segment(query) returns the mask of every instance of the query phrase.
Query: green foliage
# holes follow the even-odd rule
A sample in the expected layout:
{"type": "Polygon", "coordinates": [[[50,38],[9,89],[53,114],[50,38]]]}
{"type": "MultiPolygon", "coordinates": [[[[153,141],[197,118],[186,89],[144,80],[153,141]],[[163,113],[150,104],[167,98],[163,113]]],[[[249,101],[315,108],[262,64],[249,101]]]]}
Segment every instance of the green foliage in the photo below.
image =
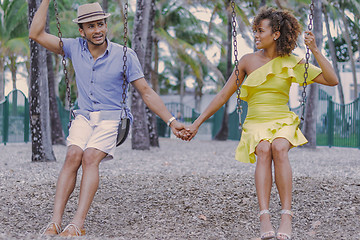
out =
{"type": "Polygon", "coordinates": [[[22,0],[4,0],[1,5],[1,9],[0,14],[3,14],[0,19],[1,23],[1,40],[6,39],[17,38],[22,36],[27,35],[27,2],[22,0]]]}
{"type": "MultiPolygon", "coordinates": [[[[345,41],[345,39],[341,36],[337,37],[333,37],[333,40],[335,47],[337,59],[338,62],[346,62],[350,60],[348,52],[348,46],[345,41]]],[[[352,45],[352,49],[355,53],[358,49],[357,41],[359,40],[353,38],[351,41],[352,45]]],[[[329,57],[330,57],[330,52],[328,42],[328,40],[325,44],[326,55],[329,57]]]]}
{"type": "Polygon", "coordinates": [[[4,57],[15,53],[23,56],[28,54],[28,45],[27,38],[28,34],[27,25],[27,2],[22,0],[4,0],[0,5],[0,57],[4,57]]]}
{"type": "MultiPolygon", "coordinates": [[[[62,78],[59,84],[59,97],[61,101],[64,106],[67,104],[65,104],[66,94],[66,87],[65,80],[66,79],[62,78]]],[[[74,104],[77,98],[77,95],[75,82],[74,82],[70,84],[71,91],[70,96],[71,94],[71,103],[74,104]]]]}

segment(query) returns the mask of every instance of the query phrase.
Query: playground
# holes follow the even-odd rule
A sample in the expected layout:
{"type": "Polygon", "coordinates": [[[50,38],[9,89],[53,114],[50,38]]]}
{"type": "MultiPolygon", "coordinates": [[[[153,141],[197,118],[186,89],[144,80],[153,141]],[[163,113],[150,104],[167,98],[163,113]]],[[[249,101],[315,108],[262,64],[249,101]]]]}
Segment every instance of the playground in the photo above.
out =
{"type": "MultiPolygon", "coordinates": [[[[234,152],[238,141],[208,141],[196,139],[190,142],[183,142],[177,139],[160,138],[160,148],[153,148],[149,151],[131,150],[131,140],[126,141],[117,151],[114,160],[103,162],[100,167],[100,185],[85,223],[87,235],[79,239],[117,239],[122,240],[139,239],[211,239],[215,240],[226,239],[252,240],[259,239],[258,209],[253,176],[255,165],[241,163],[234,160],[234,152]]],[[[314,239],[360,239],[360,174],[359,149],[354,148],[320,147],[312,149],[302,147],[290,150],[289,155],[293,170],[293,210],[295,214],[293,225],[293,238],[297,240],[314,239]]],[[[54,150],[57,162],[37,163],[31,162],[31,143],[11,143],[0,147],[1,157],[0,183],[0,239],[45,239],[38,234],[51,218],[56,179],[65,158],[66,147],[55,145],[54,150]]],[[[75,210],[78,197],[81,173],[79,173],[77,185],[65,211],[63,222],[63,226],[69,222],[71,215],[75,210]]],[[[275,228],[278,222],[280,207],[274,183],[270,208],[275,228]]]]}

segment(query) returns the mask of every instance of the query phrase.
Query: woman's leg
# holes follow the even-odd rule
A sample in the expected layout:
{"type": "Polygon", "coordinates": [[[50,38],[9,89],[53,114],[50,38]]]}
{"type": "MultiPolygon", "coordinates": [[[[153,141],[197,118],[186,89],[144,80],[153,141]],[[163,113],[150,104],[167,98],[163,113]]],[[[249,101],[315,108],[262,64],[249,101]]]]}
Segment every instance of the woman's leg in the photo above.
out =
{"type": "Polygon", "coordinates": [[[57,181],[55,197],[54,204],[52,220],[51,221],[56,223],[61,226],[62,217],[64,212],[65,207],[70,195],[73,191],[76,183],[77,172],[81,164],[81,160],[83,153],[82,149],[74,145],[68,147],[65,161],[63,166],[61,170],[57,181]]]}
{"type": "MultiPolygon", "coordinates": [[[[274,163],[275,175],[275,180],[277,188],[279,193],[282,209],[291,210],[292,196],[292,171],[289,160],[288,156],[288,152],[291,146],[290,142],[283,138],[278,138],[273,141],[272,146],[272,151],[274,163]]],[[[281,217],[281,222],[278,231],[287,234],[291,235],[291,216],[287,214],[283,214],[281,217]]]]}
{"type": "MultiPolygon", "coordinates": [[[[267,141],[261,141],[257,146],[255,152],[257,156],[257,161],[255,173],[255,181],[257,196],[259,204],[260,211],[269,209],[270,196],[271,192],[272,184],[272,159],[271,144],[267,141]]],[[[273,230],[270,220],[270,214],[264,214],[260,216],[260,232],[262,236],[262,234],[273,230]]]]}
{"type": "Polygon", "coordinates": [[[80,189],[79,202],[78,208],[76,212],[72,221],[70,221],[79,227],[79,228],[83,228],[85,219],[96,192],[98,188],[99,180],[99,165],[101,161],[107,154],[95,148],[89,148],[85,150],[83,157],[82,164],[83,173],[81,181],[80,189]]]}

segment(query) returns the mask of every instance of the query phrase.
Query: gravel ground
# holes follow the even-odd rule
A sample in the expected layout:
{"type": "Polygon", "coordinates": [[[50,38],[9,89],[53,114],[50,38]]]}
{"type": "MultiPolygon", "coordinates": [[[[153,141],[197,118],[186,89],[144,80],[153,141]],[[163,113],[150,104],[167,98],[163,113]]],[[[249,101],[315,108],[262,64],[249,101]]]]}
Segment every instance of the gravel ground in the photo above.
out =
{"type": "MultiPolygon", "coordinates": [[[[100,186],[90,210],[85,225],[88,235],[79,239],[125,239],[209,239],[213,240],[230,239],[257,239],[259,232],[258,210],[253,176],[255,165],[240,163],[233,159],[237,141],[224,142],[200,140],[196,139],[187,143],[176,139],[160,139],[160,148],[153,148],[149,151],[141,151],[131,150],[131,141],[127,140],[121,147],[117,148],[115,159],[101,164],[100,171],[100,186]]],[[[293,235],[293,239],[360,239],[360,149],[318,147],[314,150],[303,148],[292,149],[289,154],[293,170],[293,209],[295,213],[293,235]]],[[[64,160],[66,146],[53,146],[57,161],[48,163],[31,163],[31,143],[27,144],[11,144],[0,146],[1,161],[0,180],[0,239],[41,239],[38,234],[51,218],[56,179],[64,160]]],[[[76,208],[80,180],[67,206],[64,216],[63,227],[69,222],[76,208]]],[[[274,186],[270,205],[274,227],[278,226],[280,207],[277,192],[274,186]]]]}

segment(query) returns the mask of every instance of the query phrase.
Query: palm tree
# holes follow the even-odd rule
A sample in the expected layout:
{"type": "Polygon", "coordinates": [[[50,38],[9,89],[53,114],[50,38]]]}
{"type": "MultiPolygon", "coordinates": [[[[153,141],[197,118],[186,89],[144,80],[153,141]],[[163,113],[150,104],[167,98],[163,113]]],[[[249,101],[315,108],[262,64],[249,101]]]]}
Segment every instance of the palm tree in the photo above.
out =
{"type": "Polygon", "coordinates": [[[200,21],[192,14],[190,10],[184,7],[186,5],[181,1],[160,1],[157,6],[157,11],[155,23],[155,36],[154,40],[155,48],[155,64],[157,67],[157,62],[161,53],[158,46],[159,42],[162,42],[167,44],[173,56],[182,61],[186,65],[188,65],[193,73],[197,83],[197,86],[195,92],[195,106],[199,106],[199,101],[201,100],[203,83],[204,77],[202,69],[202,64],[211,70],[220,81],[224,82],[224,77],[217,67],[209,61],[203,52],[204,52],[200,45],[205,45],[208,39],[202,28],[204,23],[200,21]]]}
{"type": "MultiPolygon", "coordinates": [[[[227,80],[231,74],[233,66],[232,61],[233,51],[232,53],[233,29],[231,1],[227,0],[221,0],[217,1],[208,1],[208,7],[212,9],[212,15],[210,19],[209,28],[209,35],[213,27],[212,21],[217,15],[222,21],[222,27],[224,30],[224,25],[227,26],[227,31],[223,33],[221,38],[223,43],[221,52],[222,56],[221,60],[222,59],[226,59],[226,63],[223,63],[227,66],[222,71],[227,80]]],[[[235,3],[234,8],[237,17],[236,22],[238,29],[236,29],[242,36],[250,46],[253,45],[253,42],[249,36],[250,31],[250,23],[244,11],[235,3]]],[[[227,114],[228,103],[226,103],[221,127],[215,137],[216,140],[226,140],[228,135],[228,112],[227,114]]],[[[220,63],[218,67],[220,67],[224,64],[220,63]]],[[[265,4],[263,0],[261,4],[265,4]]]]}
{"type": "MultiPolygon", "coordinates": [[[[305,137],[308,139],[309,143],[304,146],[311,148],[316,148],[316,121],[318,97],[318,84],[310,84],[309,88],[305,115],[304,132],[305,137]]],[[[316,41],[317,46],[322,46],[322,35],[323,31],[322,24],[323,23],[322,18],[322,11],[321,0],[313,0],[314,7],[313,22],[314,27],[313,31],[315,35],[316,41]]],[[[314,58],[314,64],[318,66],[316,61],[314,58]]]]}
{"type": "Polygon", "coordinates": [[[105,12],[108,12],[108,0],[103,0],[102,3],[102,7],[105,12]]]}
{"type": "MultiPolygon", "coordinates": [[[[227,30],[227,40],[224,45],[226,46],[227,51],[226,58],[227,62],[226,67],[226,78],[227,80],[230,76],[232,71],[232,39],[233,31],[232,14],[229,10],[226,12],[227,22],[226,20],[227,30]]],[[[215,136],[214,139],[216,140],[220,140],[224,141],[227,140],[228,136],[228,102],[226,102],[221,127],[219,131],[215,136]]],[[[227,0],[227,1],[223,3],[226,4],[224,9],[230,9],[230,0],[227,0]]]]}
{"type": "MultiPolygon", "coordinates": [[[[56,1],[57,8],[55,12],[55,7],[50,7],[48,20],[50,21],[47,25],[46,31],[58,35],[57,20],[53,17],[57,15],[61,24],[60,27],[61,32],[64,37],[75,37],[79,36],[76,25],[68,20],[75,18],[75,12],[72,8],[73,2],[68,0],[56,1]]],[[[64,70],[64,66],[60,67],[60,56],[47,51],[48,86],[49,90],[49,102],[50,106],[57,106],[57,97],[64,101],[64,106],[68,109],[70,104],[65,100],[67,99],[64,74],[61,75],[62,79],[61,83],[61,94],[59,94],[59,76],[64,70]]],[[[51,130],[51,139],[53,144],[65,145],[65,135],[62,126],[58,107],[50,108],[51,130]]],[[[76,95],[75,74],[70,59],[66,67],[68,74],[67,74],[71,88],[71,94],[72,103],[76,100],[76,95]]]]}
{"type": "Polygon", "coordinates": [[[6,64],[12,74],[13,87],[16,88],[16,75],[18,62],[18,56],[22,56],[26,60],[29,52],[27,32],[27,18],[26,20],[27,3],[21,0],[5,0],[0,3],[0,101],[4,100],[4,69],[6,64]]]}
{"type": "Polygon", "coordinates": [[[349,27],[350,29],[349,22],[350,21],[346,13],[347,10],[354,11],[355,15],[359,16],[359,12],[360,4],[358,1],[354,0],[339,0],[337,3],[338,10],[340,14],[342,20],[343,26],[342,30],[343,30],[342,34],[348,46],[348,53],[351,65],[352,72],[354,85],[354,98],[357,98],[358,94],[358,89],[356,71],[355,63],[354,54],[352,47],[350,34],[349,27]]]}
{"type": "MultiPolygon", "coordinates": [[[[49,116],[50,118],[49,109],[48,77],[46,59],[46,50],[31,39],[30,44],[31,59],[30,57],[31,70],[29,95],[30,111],[30,121],[32,144],[32,161],[56,161],[51,142],[51,134],[49,116]]],[[[29,18],[29,22],[32,22],[34,14],[40,4],[40,0],[28,0],[29,18]]]]}
{"type": "MultiPolygon", "coordinates": [[[[152,48],[151,44],[152,44],[151,34],[153,25],[154,13],[152,6],[152,0],[137,0],[136,10],[134,22],[133,43],[133,49],[137,54],[140,62],[144,70],[144,72],[149,73],[149,65],[146,66],[146,64],[152,61],[145,58],[151,58],[151,54],[149,55],[146,54],[146,48],[152,48]]],[[[147,150],[150,148],[149,125],[154,126],[149,123],[145,109],[145,105],[141,98],[140,94],[134,89],[132,89],[132,96],[131,107],[134,117],[134,122],[132,128],[132,148],[139,150],[147,150]]]]}
{"type": "Polygon", "coordinates": [[[338,68],[336,52],[335,46],[333,40],[330,29],[329,21],[329,17],[328,12],[332,12],[328,10],[330,6],[328,5],[327,7],[323,2],[322,6],[322,10],[323,10],[325,24],[327,35],[327,41],[329,48],[330,55],[335,72],[339,80],[338,88],[340,101],[340,104],[344,105],[345,104],[344,97],[339,69],[338,68]]]}

